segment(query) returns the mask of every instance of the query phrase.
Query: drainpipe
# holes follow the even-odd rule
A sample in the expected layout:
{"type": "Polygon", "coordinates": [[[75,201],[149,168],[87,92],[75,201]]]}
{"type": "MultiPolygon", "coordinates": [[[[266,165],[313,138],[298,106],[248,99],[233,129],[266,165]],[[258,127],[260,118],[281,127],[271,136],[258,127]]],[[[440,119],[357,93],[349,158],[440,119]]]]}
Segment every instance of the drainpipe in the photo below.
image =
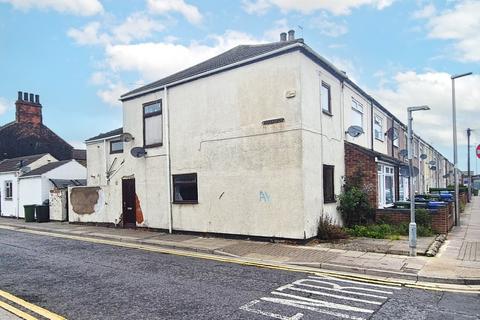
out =
{"type": "Polygon", "coordinates": [[[164,93],[164,101],[163,106],[164,104],[165,114],[166,118],[164,122],[166,125],[165,131],[166,135],[165,143],[166,141],[167,163],[168,187],[167,189],[169,202],[168,205],[168,215],[169,233],[173,233],[173,225],[172,202],[172,185],[171,162],[170,139],[170,122],[169,118],[170,118],[168,102],[168,90],[166,85],[163,89],[164,93]]]}
{"type": "MultiPolygon", "coordinates": [[[[107,150],[107,141],[108,140],[104,139],[104,156],[105,174],[105,183],[107,186],[109,181],[108,172],[108,167],[107,150]]],[[[102,182],[100,180],[100,186],[102,182]]]]}
{"type": "Polygon", "coordinates": [[[371,145],[371,149],[373,152],[374,148],[374,110],[373,101],[370,97],[371,109],[371,126],[370,131],[371,145]]]}
{"type": "MultiPolygon", "coordinates": [[[[19,219],[19,210],[20,212],[19,203],[19,184],[20,182],[19,177],[19,172],[15,173],[16,179],[16,212],[16,218],[19,219]]],[[[13,183],[12,186],[13,188],[13,183]]]]}

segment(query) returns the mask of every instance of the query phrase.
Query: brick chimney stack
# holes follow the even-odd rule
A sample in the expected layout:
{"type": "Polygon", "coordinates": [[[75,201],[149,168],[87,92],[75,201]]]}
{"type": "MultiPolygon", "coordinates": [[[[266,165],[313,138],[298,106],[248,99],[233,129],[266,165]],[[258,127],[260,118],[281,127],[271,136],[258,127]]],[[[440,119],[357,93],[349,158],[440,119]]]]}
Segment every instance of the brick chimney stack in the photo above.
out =
{"type": "Polygon", "coordinates": [[[42,105],[40,104],[39,95],[35,95],[31,93],[24,92],[18,91],[18,98],[15,103],[16,107],[16,123],[26,123],[31,124],[37,126],[42,124],[42,105]]]}

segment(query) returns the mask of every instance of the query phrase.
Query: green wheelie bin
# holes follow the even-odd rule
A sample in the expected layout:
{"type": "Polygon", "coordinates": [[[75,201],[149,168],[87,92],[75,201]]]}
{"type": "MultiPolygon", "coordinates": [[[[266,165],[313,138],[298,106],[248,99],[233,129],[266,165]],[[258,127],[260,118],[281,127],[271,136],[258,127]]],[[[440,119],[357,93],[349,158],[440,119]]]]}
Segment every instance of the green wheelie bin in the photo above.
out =
{"type": "Polygon", "coordinates": [[[26,222],[35,222],[35,209],[36,205],[24,205],[25,221],[26,222]]]}

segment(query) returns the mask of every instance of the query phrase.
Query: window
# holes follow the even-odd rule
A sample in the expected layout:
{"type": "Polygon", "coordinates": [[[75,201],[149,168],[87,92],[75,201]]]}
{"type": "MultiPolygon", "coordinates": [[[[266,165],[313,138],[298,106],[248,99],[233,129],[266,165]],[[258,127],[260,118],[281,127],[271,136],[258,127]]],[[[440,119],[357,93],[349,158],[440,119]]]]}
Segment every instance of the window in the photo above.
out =
{"type": "Polygon", "coordinates": [[[352,114],[351,125],[354,125],[359,126],[363,128],[363,106],[358,102],[354,99],[352,97],[352,114]]]}
{"type": "Polygon", "coordinates": [[[382,141],[383,141],[384,137],[383,130],[383,118],[378,116],[375,116],[374,119],[374,134],[376,139],[382,141]]]}
{"type": "Polygon", "coordinates": [[[379,164],[377,165],[378,181],[378,202],[380,208],[387,207],[393,205],[395,199],[394,176],[394,168],[387,165],[379,164]]]}
{"type": "Polygon", "coordinates": [[[337,201],[335,200],[334,187],[334,166],[330,165],[323,165],[323,185],[324,199],[324,203],[331,203],[337,201]]]}
{"type": "Polygon", "coordinates": [[[11,200],[13,195],[12,181],[5,181],[5,199],[7,200],[11,200]]]}
{"type": "Polygon", "coordinates": [[[191,174],[185,174],[173,175],[173,181],[174,203],[198,203],[197,177],[196,172],[191,174]]]}
{"type": "Polygon", "coordinates": [[[144,147],[151,147],[162,146],[163,138],[163,123],[162,106],[161,99],[157,101],[148,103],[143,105],[143,114],[144,136],[144,147]]]}
{"type": "Polygon", "coordinates": [[[326,113],[331,115],[332,114],[331,101],[331,95],[330,86],[327,84],[323,82],[322,81],[321,92],[321,105],[322,111],[326,113]]]}
{"type": "Polygon", "coordinates": [[[398,129],[394,127],[393,130],[393,135],[392,139],[393,141],[393,145],[397,147],[399,146],[399,134],[398,129]]]}
{"type": "Polygon", "coordinates": [[[121,140],[117,140],[115,141],[110,141],[110,154],[121,153],[123,152],[123,142],[121,140]]]}

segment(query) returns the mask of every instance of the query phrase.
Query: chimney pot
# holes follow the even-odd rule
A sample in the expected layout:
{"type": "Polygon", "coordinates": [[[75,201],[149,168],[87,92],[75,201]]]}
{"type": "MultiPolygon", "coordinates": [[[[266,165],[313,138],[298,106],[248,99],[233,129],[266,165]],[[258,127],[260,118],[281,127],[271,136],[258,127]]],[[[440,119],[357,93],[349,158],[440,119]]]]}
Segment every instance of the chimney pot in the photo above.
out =
{"type": "Polygon", "coordinates": [[[283,33],[280,33],[280,41],[283,42],[287,40],[287,34],[285,32],[281,32],[283,33]]]}
{"type": "Polygon", "coordinates": [[[23,99],[24,101],[28,101],[28,94],[29,93],[25,92],[23,94],[23,99]]]}
{"type": "Polygon", "coordinates": [[[34,94],[32,93],[30,93],[29,97],[29,101],[33,103],[34,103],[34,94]]]}
{"type": "Polygon", "coordinates": [[[18,91],[18,99],[16,100],[22,100],[22,95],[23,95],[22,91],[18,91]]]}
{"type": "Polygon", "coordinates": [[[292,28],[292,30],[289,30],[288,33],[288,41],[296,40],[295,39],[295,32],[292,28]]]}
{"type": "Polygon", "coordinates": [[[39,95],[37,93],[35,96],[35,103],[38,104],[40,103],[39,99],[39,95]]]}

